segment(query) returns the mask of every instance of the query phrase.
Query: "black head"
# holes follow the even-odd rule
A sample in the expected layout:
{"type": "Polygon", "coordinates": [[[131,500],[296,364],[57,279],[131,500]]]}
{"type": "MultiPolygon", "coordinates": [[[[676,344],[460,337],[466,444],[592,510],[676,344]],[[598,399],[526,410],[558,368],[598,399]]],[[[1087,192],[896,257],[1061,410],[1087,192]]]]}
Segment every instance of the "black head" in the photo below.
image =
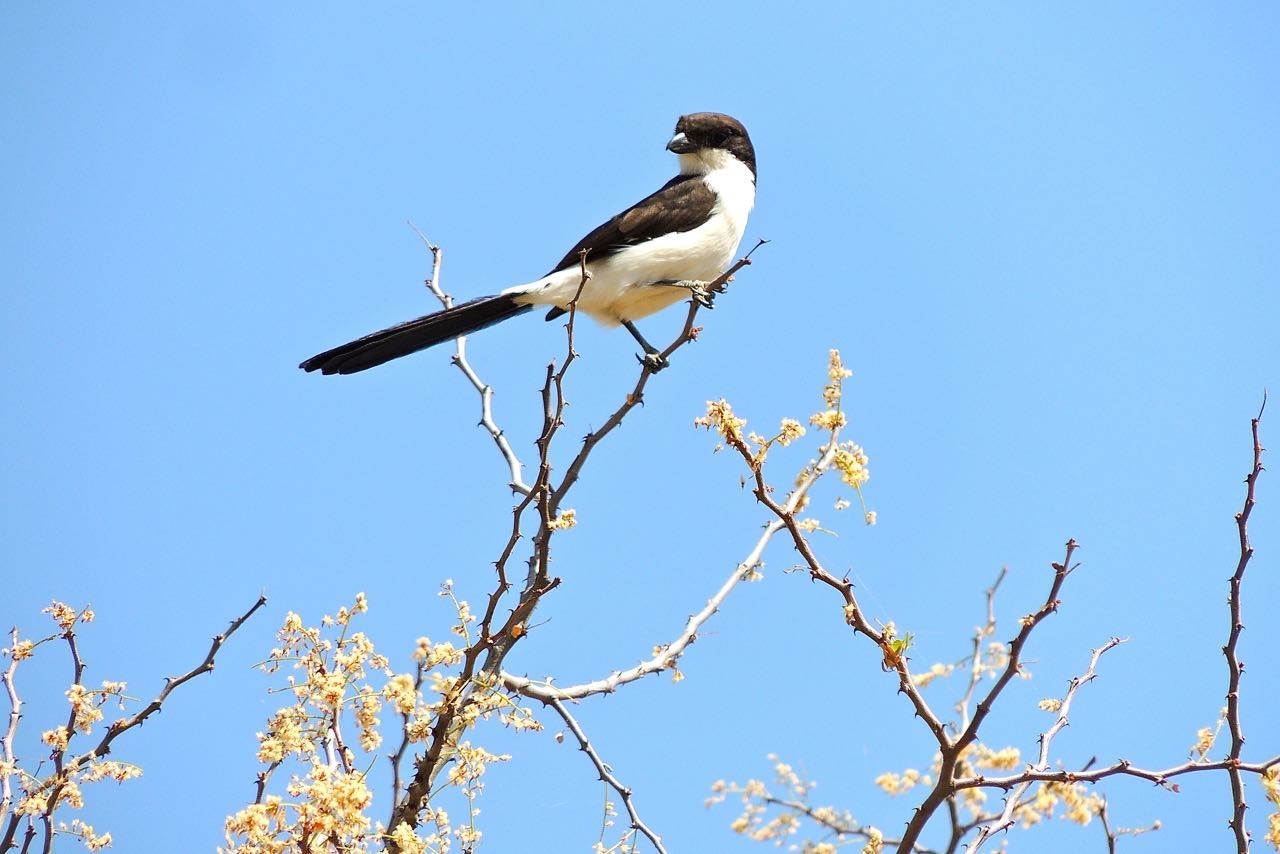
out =
{"type": "Polygon", "coordinates": [[[675,126],[675,134],[666,147],[677,154],[692,154],[713,150],[722,150],[731,154],[749,167],[753,175],[757,172],[754,150],[746,129],[739,121],[725,114],[710,112],[682,115],[675,126]]]}

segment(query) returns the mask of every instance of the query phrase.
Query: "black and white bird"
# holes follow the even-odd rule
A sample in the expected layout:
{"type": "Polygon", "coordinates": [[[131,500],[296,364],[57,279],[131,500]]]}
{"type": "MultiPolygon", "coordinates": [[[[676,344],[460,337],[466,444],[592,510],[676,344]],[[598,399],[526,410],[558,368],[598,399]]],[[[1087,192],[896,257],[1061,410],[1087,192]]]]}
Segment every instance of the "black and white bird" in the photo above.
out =
{"type": "Polygon", "coordinates": [[[549,273],[538,279],[376,332],[308,359],[299,366],[309,372],[350,375],[530,311],[535,306],[551,306],[547,319],[559,318],[582,287],[575,309],[608,326],[624,325],[636,339],[655,368],[658,351],[646,342],[633,323],[691,295],[704,302],[712,297],[705,287],[725,270],[737,250],[755,200],[756,156],[744,125],[725,114],[705,112],[681,116],[667,148],[678,155],[680,172],[660,189],[591,231],[569,250],[549,273]],[[579,255],[585,248],[589,280],[583,286],[579,255]]]}

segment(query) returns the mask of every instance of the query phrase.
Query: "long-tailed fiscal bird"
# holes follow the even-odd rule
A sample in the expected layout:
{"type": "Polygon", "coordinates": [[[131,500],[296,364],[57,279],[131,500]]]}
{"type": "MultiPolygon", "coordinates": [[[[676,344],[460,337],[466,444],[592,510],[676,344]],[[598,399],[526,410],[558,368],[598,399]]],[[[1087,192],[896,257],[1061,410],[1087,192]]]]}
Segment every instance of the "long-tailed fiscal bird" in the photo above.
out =
{"type": "Polygon", "coordinates": [[[679,173],[658,190],[588,233],[543,277],[384,329],[314,356],[301,363],[302,370],[350,375],[530,311],[535,306],[550,306],[548,321],[564,314],[581,287],[575,309],[608,326],[622,325],[634,336],[655,368],[661,366],[657,350],[645,340],[633,323],[690,295],[706,303],[712,297],[706,286],[726,269],[740,244],[755,197],[756,159],[746,128],[734,118],[720,113],[703,112],[681,116],[666,148],[679,156],[679,173]],[[588,281],[583,285],[580,255],[585,250],[588,281]]]}

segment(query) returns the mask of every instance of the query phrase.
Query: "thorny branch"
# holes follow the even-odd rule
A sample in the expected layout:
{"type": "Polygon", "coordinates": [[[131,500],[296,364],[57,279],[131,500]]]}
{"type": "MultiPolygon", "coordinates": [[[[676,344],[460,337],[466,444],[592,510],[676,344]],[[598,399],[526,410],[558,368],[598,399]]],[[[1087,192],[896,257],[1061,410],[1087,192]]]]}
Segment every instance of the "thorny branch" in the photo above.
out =
{"type": "MultiPolygon", "coordinates": [[[[1223,648],[1229,672],[1228,682],[1226,719],[1231,737],[1231,746],[1228,759],[1233,762],[1239,762],[1245,740],[1240,716],[1239,699],[1240,682],[1244,667],[1237,655],[1238,642],[1243,626],[1241,612],[1241,588],[1244,574],[1253,552],[1248,536],[1247,523],[1255,503],[1255,486],[1262,469],[1262,447],[1259,435],[1259,425],[1266,403],[1265,394],[1258,414],[1251,422],[1253,456],[1251,469],[1245,480],[1246,492],[1243,508],[1235,517],[1239,541],[1239,557],[1236,569],[1231,577],[1229,598],[1230,626],[1228,642],[1223,648]]],[[[1234,832],[1238,854],[1245,854],[1249,846],[1249,837],[1244,820],[1246,808],[1243,783],[1240,769],[1229,766],[1228,773],[1232,795],[1233,811],[1230,826],[1234,832]]]]}
{"type": "MultiPolygon", "coordinates": [[[[829,573],[814,554],[791,509],[780,507],[770,496],[760,463],[740,437],[724,436],[753,470],[754,494],[785,525],[813,580],[822,582],[842,595],[846,620],[856,633],[867,636],[883,651],[885,668],[897,671],[900,692],[906,695],[939,744],[940,771],[934,788],[915,811],[896,849],[904,854],[912,850],[926,824],[944,803],[950,807],[952,829],[950,851],[975,827],[981,831],[968,850],[975,851],[992,835],[1011,826],[1014,813],[1027,802],[1022,797],[1034,782],[1093,783],[1111,776],[1136,776],[1164,786],[1170,778],[1188,773],[1225,769],[1231,779],[1234,809],[1231,824],[1240,854],[1248,850],[1242,778],[1243,773],[1263,774],[1280,765],[1280,755],[1259,763],[1242,762],[1243,735],[1239,717],[1239,685],[1243,667],[1235,652],[1243,625],[1240,618],[1240,589],[1244,571],[1253,551],[1248,541],[1247,522],[1255,501],[1255,484],[1262,469],[1259,437],[1260,415],[1252,421],[1253,465],[1247,478],[1244,508],[1236,515],[1240,544],[1240,558],[1230,584],[1231,633],[1223,650],[1229,669],[1227,721],[1232,737],[1231,751],[1223,761],[1191,761],[1162,770],[1138,769],[1123,759],[1108,766],[1075,771],[1049,770],[1049,748],[1054,735],[1066,725],[1070,703],[1080,685],[1094,677],[1099,656],[1123,641],[1116,638],[1094,652],[1088,672],[1072,681],[1056,723],[1040,737],[1040,759],[1026,771],[1003,777],[959,777],[961,755],[978,739],[979,730],[1006,686],[1019,671],[1023,649],[1034,628],[1058,608],[1061,588],[1073,568],[1074,539],[1068,541],[1063,562],[1053,564],[1054,576],[1044,603],[1037,611],[1022,618],[1020,631],[1007,648],[1008,660],[970,718],[969,707],[981,677],[982,640],[994,631],[994,594],[1005,575],[1003,571],[987,593],[987,624],[976,632],[967,688],[957,708],[963,719],[955,730],[942,724],[923,699],[912,680],[905,657],[891,647],[892,636],[868,624],[855,597],[850,580],[829,573]],[[960,822],[954,797],[962,790],[977,787],[1014,790],[993,824],[982,826],[990,817],[966,824],[960,822]]],[[[830,455],[839,437],[836,429],[826,452],[830,455]]],[[[1112,848],[1117,834],[1107,833],[1112,848]]]]}
{"type": "MultiPolygon", "coordinates": [[[[1053,739],[1067,724],[1071,705],[1079,688],[1095,679],[1098,662],[1103,654],[1127,640],[1113,637],[1110,641],[1093,651],[1089,666],[1085,673],[1072,679],[1060,706],[1056,720],[1039,738],[1040,751],[1037,762],[1031,766],[1032,770],[1043,771],[1050,767],[1049,755],[1053,739]]],[[[1032,785],[1028,780],[1008,795],[1004,809],[994,822],[980,828],[979,833],[967,850],[971,854],[978,851],[985,842],[997,833],[1013,826],[1015,812],[1020,800],[1032,785]]]]}
{"type": "Polygon", "coordinates": [[[548,703],[560,716],[579,743],[579,747],[588,757],[597,770],[601,780],[618,793],[629,816],[632,828],[646,837],[660,854],[667,854],[666,848],[662,844],[661,840],[640,818],[633,801],[631,789],[620,782],[594,749],[580,725],[560,700],[552,699],[548,703]]]}
{"type": "MultiPolygon", "coordinates": [[[[397,785],[389,828],[405,824],[415,829],[436,779],[465,726],[462,713],[479,691],[490,691],[499,681],[503,661],[516,642],[528,632],[529,619],[541,598],[560,583],[549,574],[550,540],[561,524],[560,507],[567,492],[576,481],[591,450],[642,400],[643,390],[654,370],[644,363],[634,390],[601,430],[589,436],[558,486],[552,486],[551,448],[554,437],[564,422],[565,398],[564,379],[576,356],[573,339],[578,297],[589,280],[585,251],[580,258],[582,277],[577,296],[568,304],[567,353],[559,368],[549,364],[542,389],[543,427],[535,444],[538,449],[538,473],[532,485],[522,480],[522,465],[492,417],[492,388],[480,380],[466,360],[465,343],[461,338],[455,361],[482,398],[482,423],[500,449],[512,473],[511,487],[523,497],[513,510],[512,530],[495,565],[497,580],[480,623],[478,640],[465,651],[461,671],[452,690],[443,698],[429,736],[426,751],[416,759],[414,775],[402,793],[397,785]],[[525,584],[506,620],[494,629],[500,602],[512,586],[507,569],[522,534],[525,513],[536,507],[538,521],[525,584]]],[[[664,359],[697,335],[693,323],[698,306],[693,303],[680,335],[661,354],[664,359]]],[[[433,255],[433,271],[429,286],[447,307],[451,303],[438,286],[441,251],[418,232],[433,255]]],[[[744,257],[711,286],[724,285],[738,269],[751,262],[744,257]]],[[[397,780],[403,749],[391,758],[397,780]]],[[[397,853],[398,845],[389,840],[386,850],[397,853]]]]}
{"type": "MultiPolygon", "coordinates": [[[[159,711],[172,692],[185,683],[214,669],[216,656],[223,645],[253,614],[266,604],[266,596],[261,596],[246,612],[232,621],[226,631],[215,636],[203,661],[184,675],[168,678],[162,690],[148,705],[132,716],[117,720],[110,725],[102,738],[93,748],[67,759],[65,748],[56,748],[53,754],[54,772],[29,790],[29,794],[42,795],[47,792],[47,806],[40,816],[45,830],[43,849],[49,851],[52,845],[52,816],[60,804],[58,795],[74,774],[92,762],[110,754],[115,740],[124,733],[143,724],[150,716],[159,711]]],[[[70,647],[73,664],[75,685],[81,685],[84,665],[80,657],[73,628],[67,628],[63,635],[70,647]]],[[[15,847],[15,837],[21,816],[11,815],[0,840],[0,852],[8,851],[15,847]]],[[[27,851],[36,832],[33,823],[29,822],[22,849],[27,851]]],[[[74,711],[68,727],[68,741],[75,730],[74,711]]]]}
{"type": "MultiPolygon", "coordinates": [[[[510,488],[521,495],[528,495],[532,489],[523,479],[523,464],[493,417],[493,403],[494,389],[480,378],[467,358],[467,337],[461,336],[456,339],[456,351],[452,360],[481,397],[481,424],[492,438],[510,469],[510,488]]],[[[440,274],[443,251],[441,247],[432,243],[418,227],[410,221],[410,225],[432,255],[432,270],[430,278],[426,280],[426,285],[446,309],[453,306],[453,298],[443,291],[440,284],[440,274]]]]}

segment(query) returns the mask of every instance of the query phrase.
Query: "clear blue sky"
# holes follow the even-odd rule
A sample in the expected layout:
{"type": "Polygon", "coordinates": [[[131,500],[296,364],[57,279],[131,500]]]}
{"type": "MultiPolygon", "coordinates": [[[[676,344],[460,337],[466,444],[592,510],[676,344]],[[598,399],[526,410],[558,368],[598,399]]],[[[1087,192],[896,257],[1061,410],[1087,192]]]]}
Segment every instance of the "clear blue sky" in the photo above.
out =
{"type": "MultiPolygon", "coordinates": [[[[671,638],[748,550],[765,515],[737,485],[738,468],[690,426],[708,398],[726,396],[756,425],[814,410],[828,348],[840,347],[851,367],[852,434],[870,453],[875,529],[848,515],[822,553],[832,568],[855,571],[868,606],[916,635],[915,666],[963,656],[986,586],[1007,563],[1001,638],[1039,599],[1068,536],[1082,542],[1082,567],[1029,651],[1036,679],[1015,689],[985,738],[1030,750],[1046,717],[1034,711],[1113,633],[1133,640],[1107,656],[1058,744],[1062,759],[1174,764],[1223,703],[1226,580],[1236,560],[1234,523],[1249,462],[1248,424],[1267,388],[1279,392],[1280,10],[1272,4],[973,5],[928,8],[730,3],[489,7],[397,3],[362,9],[225,2],[175,6],[6,4],[0,14],[0,151],[6,184],[0,214],[0,348],[6,416],[0,426],[2,621],[36,635],[50,597],[93,603],[101,618],[84,637],[90,679],[120,678],[145,697],[202,657],[208,638],[265,588],[271,604],[225,651],[215,674],[187,687],[118,754],[143,766],[143,779],[91,793],[86,818],[115,832],[118,851],[155,852],[214,848],[225,816],[252,795],[254,738],[274,704],[251,664],[263,657],[287,609],[313,619],[364,590],[373,606],[365,628],[404,668],[416,637],[447,632],[435,585],[446,576],[478,601],[509,520],[505,468],[477,423],[477,404],[442,348],[353,378],[322,378],[296,370],[302,357],[431,308],[421,284],[430,261],[405,219],[445,247],[445,287],[471,297],[540,275],[588,228],[663,182],[674,170],[663,146],[679,113],[715,109],[743,119],[759,151],[759,198],[747,236],[773,240],[707,319],[705,335],[651,384],[647,404],[597,456],[572,500],[582,524],[564,537],[542,627],[509,661],[513,669],[573,682],[631,665],[671,638]]],[[[765,775],[774,750],[822,784],[814,796],[894,832],[909,809],[870,784],[876,774],[929,762],[928,739],[864,642],[850,637],[830,593],[784,572],[793,554],[776,546],[761,584],[741,589],[684,661],[685,682],[660,678],[578,709],[584,725],[673,851],[753,851],[726,828],[734,813],[700,805],[712,780],[765,775]]],[[[482,822],[492,851],[586,850],[595,837],[601,791],[582,755],[544,735],[492,741],[518,755],[489,778],[482,822]]],[[[1244,722],[1252,759],[1280,750],[1280,629],[1269,619],[1280,596],[1280,474],[1265,474],[1252,532],[1258,554],[1246,580],[1244,722]]],[[[518,450],[531,457],[540,371],[564,347],[559,328],[529,316],[473,338],[474,364],[498,390],[498,414],[518,450]]],[[[1107,787],[1119,825],[1164,820],[1164,834],[1124,844],[1124,850],[1225,850],[1229,796],[1225,778],[1202,778],[1170,796],[1130,782],[1107,787]]],[[[603,421],[635,371],[628,336],[583,326],[567,439],[603,421]]],[[[62,718],[68,667],[51,659],[24,672],[28,738],[62,718]]],[[[1014,848],[1051,852],[1101,847],[1101,832],[1065,826],[1010,839],[1014,848]]],[[[657,339],[671,336],[677,309],[644,325],[657,339]]],[[[1251,786],[1252,828],[1259,837],[1266,810],[1251,786]]],[[[1263,434],[1280,448],[1280,410],[1273,408],[1263,434]]]]}

